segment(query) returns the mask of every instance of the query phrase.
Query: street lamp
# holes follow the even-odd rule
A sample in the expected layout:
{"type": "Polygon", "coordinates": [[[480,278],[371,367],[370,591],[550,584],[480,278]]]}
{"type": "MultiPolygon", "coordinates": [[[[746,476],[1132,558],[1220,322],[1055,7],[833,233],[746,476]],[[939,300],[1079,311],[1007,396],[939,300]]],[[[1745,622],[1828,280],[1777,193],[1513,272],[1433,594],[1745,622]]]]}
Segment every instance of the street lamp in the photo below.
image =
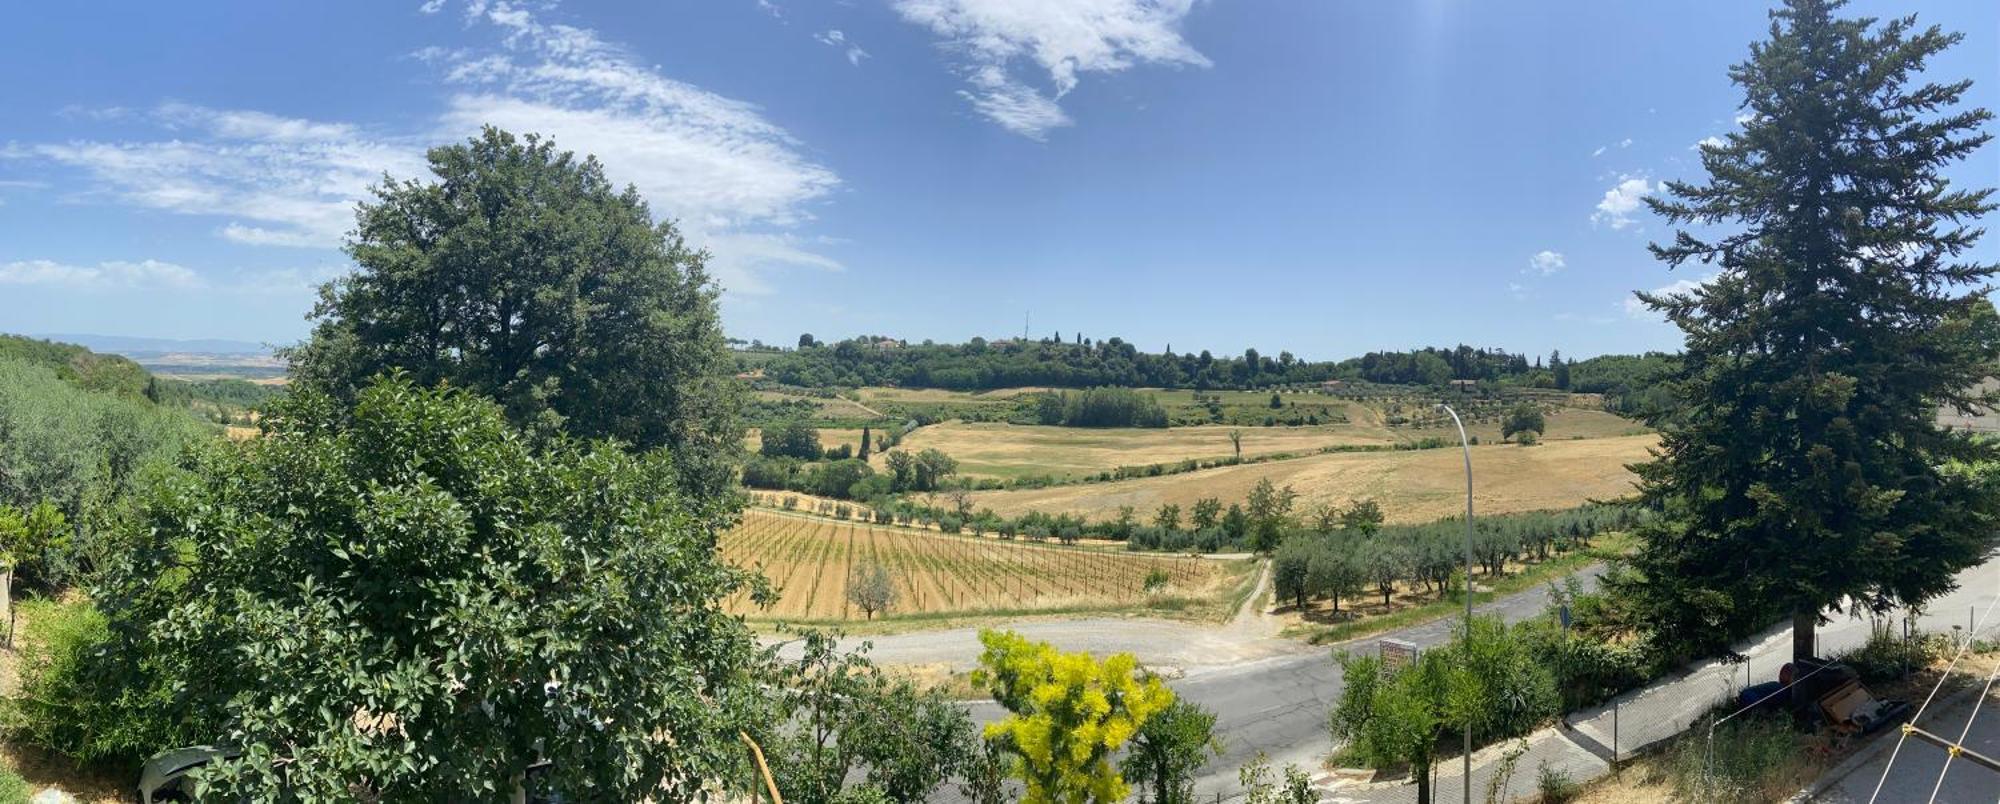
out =
{"type": "MultiPolygon", "coordinates": [[[[1437,408],[1449,414],[1457,427],[1460,437],[1465,466],[1466,486],[1466,502],[1465,615],[1465,640],[1469,643],[1472,629],[1473,607],[1472,593],[1473,535],[1473,486],[1472,467],[1469,443],[1462,421],[1456,411],[1447,404],[1439,403],[1437,408]]],[[[1471,724],[1469,718],[1464,730],[1463,774],[1462,785],[1465,804],[1471,804],[1471,757],[1472,751],[1471,724]]]]}

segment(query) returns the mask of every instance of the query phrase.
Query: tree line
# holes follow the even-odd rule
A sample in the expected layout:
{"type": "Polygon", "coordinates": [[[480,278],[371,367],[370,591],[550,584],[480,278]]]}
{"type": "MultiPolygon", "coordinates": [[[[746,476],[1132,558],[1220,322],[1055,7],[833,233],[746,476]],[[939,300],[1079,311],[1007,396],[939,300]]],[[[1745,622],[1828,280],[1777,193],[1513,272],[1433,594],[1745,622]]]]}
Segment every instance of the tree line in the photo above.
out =
{"type": "Polygon", "coordinates": [[[1341,380],[1386,384],[1438,386],[1459,380],[1570,390],[1582,379],[1602,393],[1612,385],[1601,376],[1611,373],[1624,383],[1646,377],[1610,367],[1632,359],[1650,363],[1656,356],[1606,356],[1571,362],[1555,351],[1546,358],[1479,346],[1425,347],[1404,351],[1379,351],[1337,361],[1305,361],[1284,350],[1271,357],[1251,348],[1238,355],[1215,355],[1208,351],[1147,353],[1119,337],[1062,339],[1059,332],[1054,338],[989,340],[976,337],[963,344],[905,343],[881,336],[865,336],[827,343],[804,336],[798,349],[775,355],[760,353],[755,364],[770,381],[810,388],[882,386],[976,390],[1037,386],[1077,389],[1094,387],[1228,389],[1253,389],[1341,380]]]}

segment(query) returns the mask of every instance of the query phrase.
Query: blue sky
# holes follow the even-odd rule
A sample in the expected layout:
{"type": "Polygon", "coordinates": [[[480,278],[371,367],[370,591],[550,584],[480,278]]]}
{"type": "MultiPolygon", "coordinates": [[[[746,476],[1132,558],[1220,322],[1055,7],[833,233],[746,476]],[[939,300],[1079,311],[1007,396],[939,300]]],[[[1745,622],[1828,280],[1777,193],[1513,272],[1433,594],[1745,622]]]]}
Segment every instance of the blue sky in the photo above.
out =
{"type": "MultiPolygon", "coordinates": [[[[1678,347],[1676,331],[1628,308],[1629,293],[1702,278],[1652,262],[1644,244],[1668,232],[1636,202],[1663,179],[1699,177],[1695,142],[1732,129],[1738,98],[1725,73],[1767,26],[1760,3],[1182,0],[703,0],[533,3],[410,1],[324,4],[14,4],[0,18],[0,330],[289,342],[305,335],[313,285],[348,269],[338,247],[355,202],[381,174],[420,176],[424,147],[464,139],[483,122],[553,135],[561,147],[593,153],[714,254],[730,334],[776,342],[875,333],[944,341],[1018,333],[1031,311],[1034,332],[1126,337],[1147,349],[1288,350],[1311,359],[1457,342],[1578,355],[1678,347]]],[[[1938,79],[1976,78],[1970,101],[2000,109],[2000,4],[1855,2],[1854,14],[1903,13],[1967,34],[1964,43],[1931,66],[1938,79]]],[[[1954,172],[1966,184],[2000,184],[2000,147],[1990,146],[1954,172]]]]}

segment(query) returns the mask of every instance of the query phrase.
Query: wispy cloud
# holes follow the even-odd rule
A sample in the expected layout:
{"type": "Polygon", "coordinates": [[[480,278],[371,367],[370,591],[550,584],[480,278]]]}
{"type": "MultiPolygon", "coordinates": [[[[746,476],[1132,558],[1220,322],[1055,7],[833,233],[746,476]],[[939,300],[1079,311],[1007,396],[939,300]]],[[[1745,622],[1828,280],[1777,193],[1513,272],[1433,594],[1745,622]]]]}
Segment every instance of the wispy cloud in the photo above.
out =
{"type": "Polygon", "coordinates": [[[542,20],[522,6],[497,1],[468,5],[468,19],[494,27],[502,36],[502,49],[492,53],[463,53],[447,59],[453,66],[481,63],[477,71],[451,71],[446,77],[462,90],[450,98],[441,119],[442,135],[464,136],[483,123],[550,136],[563,148],[600,157],[614,181],[634,183],[659,215],[677,220],[692,242],[713,249],[717,278],[732,291],[752,293],[768,289],[758,272],[780,266],[822,267],[832,259],[800,249],[748,248],[733,254],[730,249],[777,236],[812,219],[809,206],[839,188],[838,176],[802,155],[798,141],[753,106],[662,75],[590,30],[542,20]]]}
{"type": "Polygon", "coordinates": [[[75,265],[46,260],[29,260],[0,264],[0,285],[33,285],[85,290],[168,288],[184,289],[200,287],[204,282],[192,270],[175,264],[153,260],[135,262],[117,261],[101,262],[94,265],[75,265]]]}
{"type": "Polygon", "coordinates": [[[1617,184],[1605,192],[1591,217],[1593,224],[1606,225],[1615,230],[1621,230],[1635,223],[1632,215],[1640,206],[1644,197],[1658,192],[1661,187],[1642,176],[1621,175],[1617,184]]]}
{"type": "Polygon", "coordinates": [[[77,169],[85,176],[84,195],[104,196],[125,204],[175,213],[225,218],[217,233],[224,238],[249,244],[324,247],[336,245],[352,221],[353,205],[386,170],[409,176],[422,167],[420,147],[410,138],[376,137],[350,125],[276,116],[254,111],[222,110],[169,102],[143,115],[146,120],[176,136],[167,140],[114,142],[87,140],[17,146],[3,154],[12,158],[38,160],[77,169]]]}
{"type": "Polygon", "coordinates": [[[1544,276],[1551,276],[1566,267],[1566,260],[1563,254],[1550,250],[1543,250],[1531,256],[1527,270],[1537,275],[1544,276]]]}
{"type": "MultiPolygon", "coordinates": [[[[1683,296],[1709,284],[1717,278],[1718,274],[1712,273],[1697,279],[1682,279],[1649,291],[1652,296],[1683,296]]],[[[1662,317],[1636,295],[1629,295],[1621,301],[1627,317],[1640,320],[1661,321],[1662,317]]]]}
{"type": "Polygon", "coordinates": [[[231,268],[199,272],[179,264],[152,259],[103,261],[93,264],[77,264],[41,259],[0,263],[0,285],[35,286],[84,292],[143,291],[156,293],[195,292],[212,296],[218,294],[252,297],[290,296],[308,298],[318,286],[350,270],[348,266],[330,263],[307,267],[261,268],[231,268]]]}
{"type": "Polygon", "coordinates": [[[1690,147],[1690,150],[1694,150],[1698,152],[1706,148],[1719,148],[1723,147],[1727,144],[1722,138],[1712,135],[1703,138],[1690,147]]]}
{"type": "Polygon", "coordinates": [[[960,91],[977,112],[1009,130],[1034,139],[1043,139],[1051,129],[1072,123],[1058,102],[1077,85],[1083,73],[1110,73],[1145,64],[1208,67],[1211,62],[1183,39],[1179,29],[1195,0],[896,0],[895,8],[905,20],[928,28],[957,59],[970,88],[960,91]],[[1012,72],[1019,61],[1031,64],[1047,74],[1049,92],[1035,87],[1012,72]]]}
{"type": "Polygon", "coordinates": [[[833,29],[814,35],[814,39],[826,45],[844,50],[844,54],[851,64],[858,66],[861,61],[870,56],[866,51],[848,40],[844,32],[838,29],[833,29]]]}
{"type": "Polygon", "coordinates": [[[139,115],[167,136],[123,141],[77,141],[7,146],[0,159],[30,160],[74,169],[83,176],[80,196],[180,214],[218,218],[216,235],[241,244],[327,248],[338,246],[353,220],[354,207],[385,172],[399,179],[428,176],[422,151],[431,144],[461,140],[489,123],[520,133],[542,133],[567,150],[599,156],[613,182],[635,184],[659,217],[676,220],[692,243],[714,250],[717,279],[734,292],[754,292],[767,286],[755,272],[784,265],[823,268],[833,260],[800,247],[728,249],[784,236],[812,218],[810,207],[840,187],[837,175],[803,155],[801,143],[751,105],[666,77],[589,29],[544,21],[524,5],[477,0],[464,7],[467,22],[495,33],[491,47],[424,48],[411,56],[437,73],[449,89],[433,122],[414,131],[387,132],[352,123],[286,117],[260,112],[168,103],[139,115]]]}

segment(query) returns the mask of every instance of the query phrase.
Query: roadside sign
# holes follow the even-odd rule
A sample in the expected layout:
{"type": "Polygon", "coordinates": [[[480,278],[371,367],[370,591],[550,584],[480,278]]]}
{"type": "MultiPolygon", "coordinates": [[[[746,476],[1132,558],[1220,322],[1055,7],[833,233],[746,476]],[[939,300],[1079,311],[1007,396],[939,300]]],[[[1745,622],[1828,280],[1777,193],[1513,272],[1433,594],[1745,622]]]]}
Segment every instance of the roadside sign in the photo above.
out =
{"type": "Polygon", "coordinates": [[[1414,663],[1419,653],[1419,647],[1411,642],[1394,639],[1380,639],[1378,643],[1378,654],[1386,668],[1393,670],[1414,663]]]}

